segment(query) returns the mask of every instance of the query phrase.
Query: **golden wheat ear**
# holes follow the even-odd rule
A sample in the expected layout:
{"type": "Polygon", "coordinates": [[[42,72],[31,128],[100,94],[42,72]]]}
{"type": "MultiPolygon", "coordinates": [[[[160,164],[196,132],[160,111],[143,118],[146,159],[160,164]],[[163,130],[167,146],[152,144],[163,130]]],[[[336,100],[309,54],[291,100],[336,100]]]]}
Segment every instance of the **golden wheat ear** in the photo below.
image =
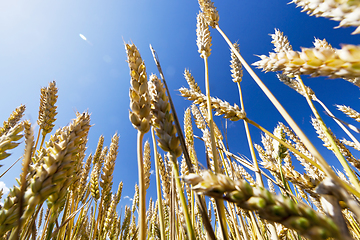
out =
{"type": "Polygon", "coordinates": [[[45,87],[41,89],[40,105],[39,112],[38,124],[40,128],[41,128],[43,132],[41,133],[44,135],[51,132],[54,126],[53,122],[57,119],[55,117],[57,114],[56,110],[58,106],[54,106],[57,101],[58,96],[57,95],[58,90],[56,86],[56,82],[55,81],[51,82],[50,82],[48,87],[45,87]]]}
{"type": "Polygon", "coordinates": [[[158,145],[165,151],[170,152],[177,157],[179,157],[182,151],[178,137],[176,135],[176,129],[173,123],[173,117],[170,111],[170,105],[167,97],[165,91],[164,87],[160,80],[155,75],[151,75],[149,85],[151,99],[153,120],[152,124],[156,127],[155,130],[156,134],[159,138],[158,141],[158,145]]]}
{"type": "Polygon", "coordinates": [[[360,26],[359,22],[360,18],[358,15],[358,1],[334,1],[328,0],[320,1],[298,0],[294,0],[289,3],[294,3],[303,9],[302,11],[306,12],[310,15],[314,15],[318,17],[323,17],[340,22],[337,28],[342,27],[348,27],[352,26],[357,28],[352,34],[360,34],[360,26]]]}
{"type": "Polygon", "coordinates": [[[209,0],[198,0],[199,5],[201,10],[204,14],[205,19],[207,24],[214,28],[218,25],[219,17],[218,11],[216,9],[213,2],[209,0]]]}
{"type": "Polygon", "coordinates": [[[146,69],[145,64],[141,57],[140,53],[134,44],[125,44],[126,51],[128,60],[127,59],[130,70],[131,82],[130,95],[130,120],[134,127],[138,130],[145,133],[149,131],[150,127],[150,100],[148,94],[148,87],[146,69]]]}
{"type": "Polygon", "coordinates": [[[11,154],[6,151],[9,150],[13,149],[19,145],[21,143],[16,141],[19,141],[23,136],[22,132],[23,130],[23,124],[21,123],[19,123],[7,130],[5,134],[3,134],[0,138],[0,160],[2,160],[10,156],[11,154]]]}
{"type": "Polygon", "coordinates": [[[5,134],[20,121],[24,114],[25,109],[26,109],[25,105],[20,105],[19,107],[14,110],[10,116],[7,121],[4,121],[3,125],[0,129],[0,136],[1,136],[5,134]]]}
{"type": "Polygon", "coordinates": [[[286,52],[270,53],[269,56],[264,55],[258,56],[262,59],[252,64],[266,72],[272,71],[270,72],[282,71],[288,75],[310,75],[315,77],[318,76],[326,76],[332,78],[342,78],[350,82],[359,87],[360,87],[359,79],[360,75],[356,65],[359,60],[360,47],[358,46],[347,44],[349,45],[343,45],[341,49],[319,48],[304,48],[300,51],[296,51],[290,50],[286,52]]]}

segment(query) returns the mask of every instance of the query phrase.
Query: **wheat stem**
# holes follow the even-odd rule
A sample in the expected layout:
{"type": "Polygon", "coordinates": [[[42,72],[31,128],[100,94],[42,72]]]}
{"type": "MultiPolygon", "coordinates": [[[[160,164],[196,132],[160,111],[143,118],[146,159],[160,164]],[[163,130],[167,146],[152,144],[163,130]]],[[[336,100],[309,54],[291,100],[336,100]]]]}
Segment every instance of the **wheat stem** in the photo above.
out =
{"type": "Polygon", "coordinates": [[[184,215],[187,228],[188,234],[189,239],[194,240],[196,239],[195,236],[194,228],[192,226],[191,219],[189,214],[186,200],[182,186],[181,182],[180,181],[179,170],[175,154],[169,151],[168,155],[169,159],[172,163],[174,178],[176,186],[178,189],[181,205],[184,215]]]}
{"type": "Polygon", "coordinates": [[[139,240],[145,240],[146,238],[146,229],[147,231],[146,222],[146,194],[144,176],[143,157],[143,153],[142,144],[143,140],[144,132],[138,131],[137,142],[137,150],[138,164],[139,186],[139,217],[138,222],[139,226],[139,240]]]}
{"type": "MultiPolygon", "coordinates": [[[[255,150],[254,152],[254,148],[248,124],[246,121],[243,121],[245,127],[248,143],[253,161],[256,177],[257,182],[260,186],[264,186],[257,160],[255,150]]],[[[244,112],[245,110],[243,101],[243,97],[240,82],[237,82],[239,93],[241,108],[244,112]]]]}
{"type": "Polygon", "coordinates": [[[346,127],[338,120],[336,118],[332,113],[326,106],[323,102],[318,99],[313,99],[321,105],[329,116],[333,118],[333,119],[343,130],[352,140],[356,145],[359,149],[360,147],[360,143],[346,127]]]}
{"type": "Polygon", "coordinates": [[[320,125],[327,137],[331,144],[332,148],[332,150],[335,154],[339,161],[342,165],[349,177],[351,182],[359,193],[360,191],[360,186],[357,178],[342,154],[341,153],[338,147],[333,138],[329,132],[328,128],[325,125],[323,121],[315,107],[312,101],[305,88],[305,86],[300,76],[296,76],[297,79],[301,85],[305,93],[306,99],[308,103],[316,118],[317,118],[320,125]]]}
{"type": "Polygon", "coordinates": [[[92,219],[91,228],[90,235],[90,239],[95,239],[95,234],[94,236],[95,230],[94,232],[96,222],[96,218],[95,215],[96,217],[97,205],[97,201],[98,203],[97,199],[96,199],[93,197],[95,204],[93,215],[92,219]]]}
{"type": "Polygon", "coordinates": [[[151,133],[152,135],[154,152],[155,164],[156,183],[157,195],[158,200],[157,202],[158,204],[159,216],[160,230],[161,240],[165,240],[166,239],[164,221],[163,207],[162,203],[161,186],[159,172],[160,172],[159,167],[159,162],[158,157],[157,146],[153,127],[151,127],[151,133]]]}
{"type": "MultiPolygon", "coordinates": [[[[254,149],[254,147],[251,136],[249,128],[247,121],[243,120],[246,132],[248,143],[253,161],[255,173],[256,175],[256,180],[259,185],[263,187],[264,186],[260,170],[258,164],[258,163],[254,149]]],[[[238,91],[239,89],[239,95],[241,107],[242,110],[245,111],[243,100],[243,97],[241,88],[240,81],[237,81],[238,91]]],[[[270,228],[271,235],[274,239],[278,239],[278,235],[276,233],[276,229],[274,224],[272,223],[269,224],[270,228]]],[[[238,52],[240,51],[235,51],[238,52]]]]}
{"type": "MultiPolygon", "coordinates": [[[[210,130],[210,135],[212,150],[214,165],[215,172],[218,173],[219,171],[218,166],[218,156],[217,152],[216,147],[214,132],[214,126],[212,113],[211,100],[209,83],[208,68],[208,57],[204,55],[205,75],[206,94],[207,98],[208,118],[208,119],[210,130]]],[[[224,239],[228,239],[228,235],[226,225],[226,221],[224,209],[224,205],[222,200],[216,200],[216,205],[218,209],[220,224],[223,236],[224,239]]]]}
{"type": "MultiPolygon", "coordinates": [[[[35,142],[34,149],[36,150],[38,143],[41,131],[41,129],[39,126],[39,131],[38,131],[36,143],[35,142]]],[[[36,151],[33,151],[32,156],[33,157],[34,156],[36,151]]]]}

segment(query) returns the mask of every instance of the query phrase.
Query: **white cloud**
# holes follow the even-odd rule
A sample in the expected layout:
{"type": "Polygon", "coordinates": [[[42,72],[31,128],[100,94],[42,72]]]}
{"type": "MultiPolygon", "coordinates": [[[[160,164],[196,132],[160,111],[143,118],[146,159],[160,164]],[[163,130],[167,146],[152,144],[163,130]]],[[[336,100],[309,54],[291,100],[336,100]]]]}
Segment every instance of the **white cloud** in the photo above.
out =
{"type": "Polygon", "coordinates": [[[150,174],[152,175],[156,172],[154,170],[150,170],[150,174]]]}
{"type": "Polygon", "coordinates": [[[0,189],[3,189],[3,196],[7,196],[7,194],[8,194],[10,190],[9,189],[3,181],[0,181],[0,189]]]}
{"type": "Polygon", "coordinates": [[[0,202],[0,205],[3,206],[3,201],[4,199],[8,194],[10,190],[9,189],[4,182],[0,181],[0,189],[3,189],[3,194],[2,198],[0,202]]]}
{"type": "Polygon", "coordinates": [[[131,201],[134,199],[129,197],[130,196],[126,196],[122,198],[127,199],[129,199],[131,201]]]}

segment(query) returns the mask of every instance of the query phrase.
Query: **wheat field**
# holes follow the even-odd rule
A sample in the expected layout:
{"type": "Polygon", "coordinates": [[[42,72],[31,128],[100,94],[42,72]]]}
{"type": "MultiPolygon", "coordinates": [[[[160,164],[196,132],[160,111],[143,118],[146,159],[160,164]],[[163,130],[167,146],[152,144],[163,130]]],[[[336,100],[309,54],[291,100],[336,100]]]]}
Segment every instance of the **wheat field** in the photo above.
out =
{"type": "MultiPolygon", "coordinates": [[[[54,129],[58,112],[57,100],[62,97],[55,80],[40,89],[40,103],[36,123],[23,118],[27,106],[21,105],[13,111],[0,128],[0,160],[5,163],[13,150],[24,142],[23,154],[18,159],[22,166],[21,173],[16,180],[18,185],[11,188],[8,196],[0,192],[3,203],[0,209],[0,239],[140,239],[191,239],[262,239],[360,239],[360,174],[360,161],[356,156],[360,150],[358,138],[360,131],[356,126],[360,119],[360,113],[350,106],[336,105],[338,112],[332,112],[303,80],[304,76],[339,79],[355,88],[360,88],[360,46],[345,43],[339,48],[335,48],[325,39],[314,38],[313,46],[294,50],[286,34],[277,29],[269,35],[274,48],[258,56],[258,61],[249,64],[242,56],[240,46],[230,40],[220,26],[220,16],[215,3],[209,0],[198,0],[200,12],[196,16],[196,41],[199,57],[204,61],[204,79],[195,79],[190,69],[184,69],[184,79],[188,86],[179,88],[178,92],[189,104],[183,112],[174,105],[157,52],[150,46],[158,73],[149,74],[140,52],[133,41],[124,42],[130,79],[129,98],[129,121],[137,132],[136,152],[138,171],[138,183],[124,182],[114,183],[115,165],[123,150],[116,132],[112,137],[109,146],[104,145],[105,137],[100,135],[94,152],[87,152],[88,135],[92,125],[90,111],[77,112],[68,125],[54,129]],[[313,115],[309,119],[318,138],[322,141],[324,148],[315,146],[256,73],[260,71],[277,73],[277,79],[291,88],[292,93],[304,97],[313,115]],[[229,47],[230,70],[231,78],[239,93],[239,103],[231,103],[212,94],[216,89],[210,87],[209,60],[212,56],[212,34],[218,34],[229,47]],[[267,129],[246,115],[244,97],[249,92],[243,92],[241,87],[245,71],[259,87],[283,118],[271,129],[267,129]],[[234,152],[228,147],[226,131],[216,123],[218,118],[244,127],[245,133],[238,141],[248,146],[249,156],[234,152]],[[134,186],[134,194],[130,205],[119,208],[123,185],[134,186]],[[323,111],[342,131],[342,136],[336,136],[321,116],[323,111]],[[338,162],[339,170],[324,157],[324,151],[333,152],[338,162]],[[155,168],[155,180],[151,186],[156,194],[149,199],[151,167],[155,168]],[[261,142],[253,142],[254,131],[254,127],[261,132],[261,142]]],[[[354,27],[354,34],[360,34],[360,1],[354,0],[292,0],[293,4],[309,14],[340,22],[338,27],[354,27]]]]}

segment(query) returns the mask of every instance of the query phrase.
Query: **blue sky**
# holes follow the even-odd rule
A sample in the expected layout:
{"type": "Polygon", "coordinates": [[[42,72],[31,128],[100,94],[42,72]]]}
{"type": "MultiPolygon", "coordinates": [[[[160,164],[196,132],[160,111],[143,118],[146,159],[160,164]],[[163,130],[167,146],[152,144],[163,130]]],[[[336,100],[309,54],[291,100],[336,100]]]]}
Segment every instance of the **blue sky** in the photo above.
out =
{"type": "MultiPolygon", "coordinates": [[[[112,135],[116,132],[120,133],[119,153],[115,167],[114,186],[120,181],[124,181],[124,196],[128,195],[132,197],[137,179],[136,146],[136,131],[128,120],[129,100],[129,71],[126,61],[126,55],[123,43],[133,41],[139,49],[146,65],[148,74],[158,73],[149,49],[150,43],[158,53],[180,119],[190,102],[181,98],[177,90],[183,86],[187,87],[183,74],[185,68],[189,69],[204,92],[204,71],[203,60],[199,57],[196,44],[196,18],[199,8],[196,0],[175,1],[171,0],[127,0],[87,1],[83,0],[71,1],[18,0],[18,1],[0,1],[0,74],[2,106],[0,113],[0,120],[6,120],[12,111],[21,104],[26,104],[25,118],[36,124],[37,117],[40,88],[48,85],[49,81],[56,80],[59,91],[57,119],[55,129],[66,125],[75,115],[75,111],[90,111],[94,126],[90,130],[88,146],[88,153],[94,152],[100,134],[105,135],[105,144],[109,146],[112,135]],[[87,41],[81,38],[79,33],[86,37],[87,41]]],[[[334,29],[338,22],[322,18],[311,17],[286,0],[272,1],[263,0],[251,1],[229,0],[228,1],[214,1],[220,15],[220,26],[232,41],[239,43],[242,55],[249,64],[260,59],[255,55],[268,54],[273,48],[269,34],[274,33],[274,28],[278,28],[287,35],[295,51],[302,47],[311,47],[315,37],[325,39],[338,49],[341,43],[359,44],[360,36],[350,34],[355,28],[346,28],[334,29]]],[[[212,53],[209,59],[209,68],[211,94],[232,103],[238,103],[238,92],[236,86],[231,80],[229,64],[230,55],[228,46],[218,33],[212,29],[212,53]]],[[[303,97],[278,81],[274,73],[263,74],[260,70],[254,70],[317,146],[322,146],[310,124],[311,113],[303,97]]],[[[344,104],[360,111],[359,96],[359,89],[346,81],[304,77],[305,82],[327,106],[341,118],[353,123],[335,110],[334,104],[344,104]]],[[[271,131],[282,118],[248,74],[244,73],[242,85],[247,116],[271,131]]],[[[242,122],[229,124],[228,138],[231,151],[250,157],[242,122]]],[[[1,179],[9,187],[16,183],[14,178],[20,175],[20,163],[1,179]]],[[[17,151],[2,163],[2,172],[23,153],[21,145],[17,151]]],[[[323,114],[325,120],[337,136],[343,136],[342,132],[323,114]]],[[[254,142],[260,144],[260,135],[256,129],[251,128],[254,142]]],[[[320,149],[331,163],[336,161],[332,153],[320,149]]],[[[150,186],[150,193],[155,191],[154,180],[150,186]]],[[[220,118],[216,118],[217,124],[221,125],[220,118]]],[[[127,200],[123,198],[122,203],[127,204],[127,200]]],[[[149,133],[145,138],[151,140],[149,133]]],[[[204,149],[199,145],[199,152],[204,149]]]]}

